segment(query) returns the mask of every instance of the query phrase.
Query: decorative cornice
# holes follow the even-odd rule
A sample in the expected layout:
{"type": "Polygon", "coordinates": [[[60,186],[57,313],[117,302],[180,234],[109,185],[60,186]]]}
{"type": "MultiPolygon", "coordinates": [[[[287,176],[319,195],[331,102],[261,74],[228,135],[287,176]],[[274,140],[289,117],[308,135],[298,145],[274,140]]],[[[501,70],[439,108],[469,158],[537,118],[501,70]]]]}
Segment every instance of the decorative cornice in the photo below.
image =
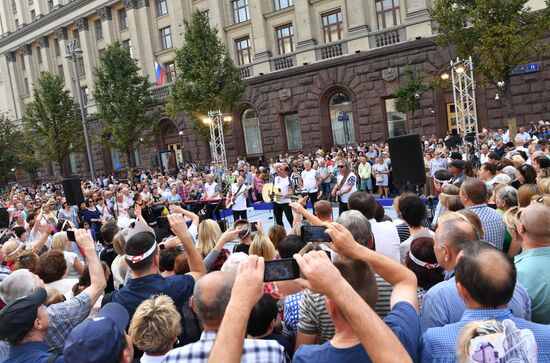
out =
{"type": "Polygon", "coordinates": [[[77,19],[75,22],[77,26],[79,31],[88,31],[89,29],[89,23],[87,18],[82,17],[82,18],[77,19]]]}
{"type": "Polygon", "coordinates": [[[32,55],[32,46],[29,44],[25,44],[21,46],[20,49],[23,54],[23,55],[27,56],[28,55],[32,55]]]}
{"type": "Polygon", "coordinates": [[[58,40],[68,40],[68,36],[67,29],[66,27],[63,27],[56,29],[55,32],[58,40]]]}
{"type": "Polygon", "coordinates": [[[40,48],[49,48],[49,38],[45,36],[41,36],[36,39],[36,40],[40,48]]]}
{"type": "Polygon", "coordinates": [[[135,4],[134,0],[123,0],[125,9],[128,10],[134,9],[135,8],[135,4]]]}
{"type": "Polygon", "coordinates": [[[8,63],[13,62],[11,63],[16,62],[16,53],[13,51],[9,51],[11,52],[7,52],[4,54],[8,63]]]}
{"type": "Polygon", "coordinates": [[[137,9],[147,6],[149,6],[149,0],[124,0],[124,5],[126,9],[126,10],[137,9]]]}
{"type": "Polygon", "coordinates": [[[112,15],[111,8],[106,6],[97,10],[97,12],[100,17],[102,22],[105,21],[111,21],[112,19],[112,15]]]}

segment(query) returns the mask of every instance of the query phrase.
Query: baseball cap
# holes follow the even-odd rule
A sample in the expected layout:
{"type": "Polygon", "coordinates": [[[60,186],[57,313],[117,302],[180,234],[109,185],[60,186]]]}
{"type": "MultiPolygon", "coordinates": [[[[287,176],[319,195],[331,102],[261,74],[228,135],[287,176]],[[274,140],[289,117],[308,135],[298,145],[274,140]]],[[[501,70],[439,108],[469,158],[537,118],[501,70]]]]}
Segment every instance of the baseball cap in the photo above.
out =
{"type": "Polygon", "coordinates": [[[456,167],[456,168],[461,170],[464,169],[464,162],[461,160],[453,160],[449,165],[449,167],[456,167]]]}
{"type": "Polygon", "coordinates": [[[4,307],[0,312],[0,339],[13,343],[20,341],[31,330],[38,315],[38,308],[44,304],[47,298],[47,291],[43,288],[36,288],[31,294],[20,297],[4,307]]]}
{"type": "Polygon", "coordinates": [[[126,309],[121,305],[117,303],[107,303],[94,318],[85,320],[71,331],[65,343],[64,350],[64,360],[69,363],[73,362],[84,363],[101,362],[106,363],[113,362],[118,362],[122,344],[123,334],[129,322],[129,315],[126,309]]]}
{"type": "Polygon", "coordinates": [[[501,184],[506,185],[510,183],[511,182],[511,178],[507,175],[503,173],[496,175],[493,179],[494,184],[501,184]]]}

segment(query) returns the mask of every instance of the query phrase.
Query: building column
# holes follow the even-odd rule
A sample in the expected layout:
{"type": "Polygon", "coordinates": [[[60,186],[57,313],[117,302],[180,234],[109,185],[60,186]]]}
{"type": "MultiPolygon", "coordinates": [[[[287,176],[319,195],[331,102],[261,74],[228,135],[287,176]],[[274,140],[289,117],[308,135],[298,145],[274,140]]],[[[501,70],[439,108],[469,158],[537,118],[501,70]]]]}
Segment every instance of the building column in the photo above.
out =
{"type": "Polygon", "coordinates": [[[29,84],[29,94],[32,96],[34,88],[34,85],[37,81],[39,76],[37,70],[35,63],[32,57],[32,46],[29,44],[25,44],[20,48],[23,55],[25,66],[25,73],[27,77],[29,84]]]}
{"type": "Polygon", "coordinates": [[[50,49],[49,38],[46,36],[39,36],[36,40],[39,46],[39,50],[41,53],[41,57],[43,65],[43,69],[53,74],[57,74],[56,64],[52,58],[50,49]]]}
{"type": "Polygon", "coordinates": [[[313,26],[318,23],[312,20],[312,13],[311,15],[312,8],[308,1],[296,1],[294,5],[296,22],[295,23],[296,50],[297,56],[297,64],[300,65],[304,63],[308,63],[315,62],[315,51],[314,47],[317,45],[317,41],[314,36],[313,26]]]}
{"type": "Polygon", "coordinates": [[[15,68],[16,60],[16,54],[14,51],[5,53],[6,60],[8,69],[8,80],[10,84],[10,88],[12,92],[12,99],[8,101],[13,103],[13,107],[16,118],[22,118],[23,110],[21,98],[21,92],[19,89],[19,85],[16,79],[17,71],[15,68]]]}
{"type": "Polygon", "coordinates": [[[368,36],[369,28],[367,23],[368,15],[367,6],[368,8],[367,1],[351,1],[346,8],[346,12],[344,20],[345,22],[347,17],[347,24],[348,28],[346,37],[348,40],[348,50],[350,54],[356,51],[363,51],[369,49],[368,36]]]}
{"type": "Polygon", "coordinates": [[[88,19],[84,18],[76,19],[76,24],[78,28],[79,34],[79,38],[80,48],[83,52],[82,56],[84,59],[84,64],[86,79],[86,84],[90,91],[93,83],[93,74],[94,68],[97,64],[97,51],[95,48],[95,46],[90,34],[89,27],[89,23],[88,19]]]}
{"type": "MultiPolygon", "coordinates": [[[[154,51],[161,48],[158,45],[160,41],[160,36],[158,31],[155,27],[151,27],[148,14],[149,6],[149,0],[124,0],[126,10],[128,19],[128,25],[130,30],[130,38],[132,45],[132,49],[133,55],[140,63],[143,75],[149,77],[149,82],[154,82],[155,78],[154,59],[154,51]],[[152,41],[152,37],[157,40],[154,44],[152,41]]],[[[172,33],[177,30],[171,28],[172,33]]],[[[172,44],[174,38],[172,36],[172,44]]]]}
{"type": "Polygon", "coordinates": [[[67,51],[68,37],[67,29],[65,27],[61,27],[56,30],[56,35],[59,43],[60,51],[60,55],[63,60],[62,65],[63,63],[63,69],[65,84],[66,89],[73,93],[74,92],[72,78],[73,78],[72,73],[72,66],[71,61],[66,59],[65,55],[67,51]]]}
{"type": "Polygon", "coordinates": [[[112,17],[112,12],[110,7],[105,6],[101,8],[97,11],[102,23],[103,37],[105,44],[108,45],[115,41],[112,17]]]}
{"type": "MultiPolygon", "coordinates": [[[[273,53],[268,48],[268,44],[266,36],[270,36],[265,27],[269,22],[261,21],[252,21],[251,25],[252,27],[252,33],[249,38],[253,41],[253,50],[254,48],[253,61],[255,64],[254,74],[265,73],[270,72],[269,59],[273,53]]],[[[262,6],[263,1],[249,1],[249,11],[251,19],[263,19],[264,10],[262,6]]]]}

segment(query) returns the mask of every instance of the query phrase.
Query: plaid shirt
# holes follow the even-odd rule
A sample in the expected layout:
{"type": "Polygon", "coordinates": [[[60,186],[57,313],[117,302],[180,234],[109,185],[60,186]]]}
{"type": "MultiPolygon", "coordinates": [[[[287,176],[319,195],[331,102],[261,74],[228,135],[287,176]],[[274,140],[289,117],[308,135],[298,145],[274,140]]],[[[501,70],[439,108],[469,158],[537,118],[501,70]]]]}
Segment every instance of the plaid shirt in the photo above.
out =
{"type": "Polygon", "coordinates": [[[190,193],[188,189],[184,186],[182,187],[177,187],[177,194],[179,194],[181,198],[182,202],[188,200],[190,196],[190,193]]]}
{"type": "Polygon", "coordinates": [[[503,218],[496,210],[489,207],[485,204],[465,208],[477,214],[481,221],[483,229],[483,240],[496,247],[502,251],[503,249],[504,239],[506,228],[503,218]]]}
{"type": "Polygon", "coordinates": [[[505,319],[510,319],[515,323],[518,329],[529,329],[533,332],[538,348],[538,362],[550,362],[550,326],[530,322],[513,316],[509,309],[487,309],[485,310],[466,310],[460,320],[456,323],[447,325],[443,327],[428,329],[423,335],[421,346],[421,358],[420,362],[425,363],[431,362],[446,363],[454,363],[458,361],[456,354],[456,342],[462,328],[468,323],[472,321],[483,320],[491,320],[502,321],[505,319]]]}
{"type": "Polygon", "coordinates": [[[49,327],[46,334],[45,341],[48,343],[49,351],[59,354],[63,354],[63,348],[67,337],[73,328],[88,317],[93,306],[91,298],[87,293],[82,293],[64,302],[48,306],[45,310],[49,317],[50,321],[49,327]]]}
{"type": "MultiPolygon", "coordinates": [[[[283,347],[273,340],[245,339],[241,360],[242,363],[284,363],[289,362],[288,358],[284,351],[283,347]]],[[[204,331],[201,336],[200,340],[195,343],[189,344],[171,351],[165,356],[163,363],[207,363],[217,332],[213,331],[204,331]]]]}

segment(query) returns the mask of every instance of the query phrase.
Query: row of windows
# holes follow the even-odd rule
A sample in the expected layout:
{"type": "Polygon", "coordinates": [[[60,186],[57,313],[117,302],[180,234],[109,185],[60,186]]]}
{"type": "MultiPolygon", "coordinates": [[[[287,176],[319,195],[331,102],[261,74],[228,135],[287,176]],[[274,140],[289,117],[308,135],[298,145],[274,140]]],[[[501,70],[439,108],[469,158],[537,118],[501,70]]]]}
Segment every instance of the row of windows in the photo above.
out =
{"type": "MultiPolygon", "coordinates": [[[[339,145],[352,144],[356,142],[353,106],[350,97],[342,92],[336,92],[331,97],[328,104],[333,141],[333,145],[339,145]]],[[[263,153],[261,130],[260,121],[255,110],[250,108],[243,111],[241,115],[241,120],[245,142],[245,147],[247,155],[255,155],[263,153]]],[[[282,116],[282,125],[288,151],[289,150],[298,150],[302,148],[302,142],[300,121],[298,113],[290,113],[282,116]]],[[[406,125],[406,114],[397,111],[395,105],[395,98],[384,99],[388,132],[388,137],[393,137],[407,134],[406,125]]]]}
{"type": "MultiPolygon", "coordinates": [[[[232,0],[231,5],[233,13],[233,19],[234,23],[239,23],[250,20],[250,15],[248,5],[249,0],[232,0]]],[[[280,10],[289,7],[293,5],[293,0],[274,0],[274,10],[280,10]]]]}

